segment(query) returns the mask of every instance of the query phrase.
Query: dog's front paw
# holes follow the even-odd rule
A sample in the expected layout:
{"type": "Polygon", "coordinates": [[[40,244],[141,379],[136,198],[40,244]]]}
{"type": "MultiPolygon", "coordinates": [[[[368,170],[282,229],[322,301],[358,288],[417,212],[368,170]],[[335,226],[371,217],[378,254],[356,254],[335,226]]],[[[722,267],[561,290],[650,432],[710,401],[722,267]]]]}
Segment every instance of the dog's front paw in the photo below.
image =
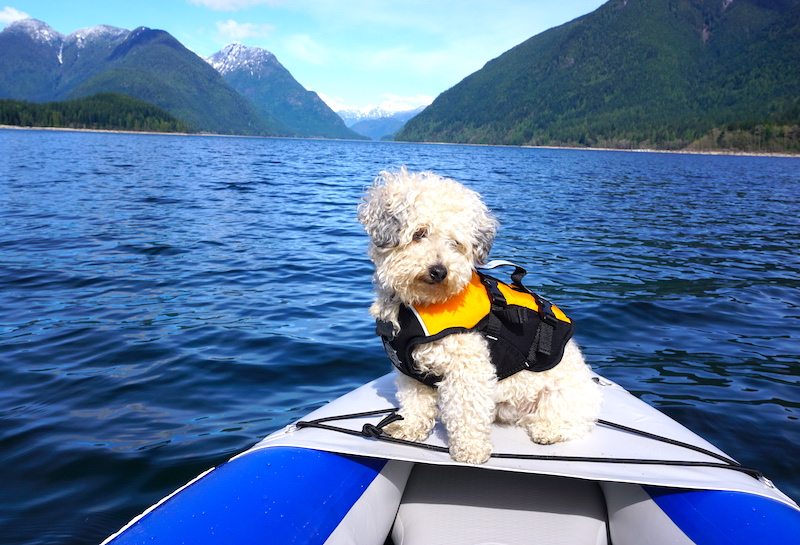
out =
{"type": "Polygon", "coordinates": [[[455,441],[451,439],[449,450],[451,457],[456,461],[464,463],[477,464],[483,464],[488,460],[492,452],[493,448],[492,444],[490,440],[468,441],[455,441]]]}
{"type": "Polygon", "coordinates": [[[416,442],[422,442],[427,438],[434,426],[435,422],[420,418],[404,416],[403,420],[393,422],[385,426],[383,430],[391,436],[397,439],[416,442]]]}

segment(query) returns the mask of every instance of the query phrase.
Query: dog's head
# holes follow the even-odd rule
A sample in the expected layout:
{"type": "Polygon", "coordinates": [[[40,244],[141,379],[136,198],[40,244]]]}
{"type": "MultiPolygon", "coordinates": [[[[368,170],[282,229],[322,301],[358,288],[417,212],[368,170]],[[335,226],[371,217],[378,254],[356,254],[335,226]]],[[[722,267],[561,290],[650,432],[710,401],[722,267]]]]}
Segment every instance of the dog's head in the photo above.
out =
{"type": "Polygon", "coordinates": [[[371,238],[370,256],[376,266],[376,279],[381,288],[393,294],[405,303],[412,304],[441,302],[461,292],[470,280],[475,264],[482,264],[487,258],[495,236],[497,224],[478,194],[455,181],[428,172],[410,173],[403,167],[397,172],[382,172],[368,190],[358,209],[359,220],[371,238]]]}

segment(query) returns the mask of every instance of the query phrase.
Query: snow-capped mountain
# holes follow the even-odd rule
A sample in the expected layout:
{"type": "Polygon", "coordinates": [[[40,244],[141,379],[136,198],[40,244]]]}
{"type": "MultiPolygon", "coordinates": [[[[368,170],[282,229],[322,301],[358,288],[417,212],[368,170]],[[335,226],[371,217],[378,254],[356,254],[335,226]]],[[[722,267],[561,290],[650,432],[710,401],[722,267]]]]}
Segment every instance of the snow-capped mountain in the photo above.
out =
{"type": "MultiPolygon", "coordinates": [[[[80,29],[68,35],[61,34],[45,23],[35,19],[29,18],[14,22],[8,25],[4,32],[25,34],[35,43],[50,46],[53,50],[60,65],[64,62],[64,50],[73,47],[82,50],[89,44],[94,44],[101,41],[106,43],[111,42],[122,41],[131,31],[107,25],[101,25],[80,29]]],[[[80,51],[75,53],[76,57],[80,55],[80,51]]]]}
{"type": "Polygon", "coordinates": [[[75,45],[79,49],[84,49],[88,43],[102,39],[112,41],[124,38],[129,34],[129,30],[119,28],[107,25],[99,25],[80,29],[70,34],[64,38],[63,44],[75,45]]]}
{"type": "Polygon", "coordinates": [[[274,54],[264,49],[253,47],[248,47],[238,42],[233,42],[225,47],[220,51],[204,59],[223,76],[238,70],[249,70],[252,76],[256,76],[262,73],[266,67],[280,64],[274,54]]]}
{"type": "Polygon", "coordinates": [[[306,90],[277,59],[271,52],[255,47],[248,47],[238,42],[234,42],[204,60],[217,70],[227,83],[261,109],[267,116],[301,136],[335,138],[361,138],[358,134],[349,130],[338,116],[323,102],[315,92],[306,90]]]}
{"type": "Polygon", "coordinates": [[[0,97],[35,102],[61,101],[104,93],[121,93],[162,108],[204,132],[269,136],[289,136],[358,139],[365,138],[346,127],[345,123],[317,94],[298,83],[270,51],[233,43],[206,59],[190,51],[167,32],[140,27],[130,31],[106,25],[84,28],[67,35],[61,34],[44,22],[29,18],[13,22],[0,31],[0,97]]]}
{"type": "Polygon", "coordinates": [[[161,108],[203,132],[273,136],[294,134],[264,119],[252,104],[228,85],[222,77],[202,59],[185,47],[167,32],[140,27],[131,31],[103,25],[81,29],[67,36],[62,35],[43,22],[30,19],[12,23],[0,32],[0,97],[35,102],[61,101],[91,96],[100,93],[121,93],[161,108]]]}
{"type": "Polygon", "coordinates": [[[346,125],[354,131],[375,140],[393,138],[393,135],[403,128],[406,122],[424,110],[428,105],[423,105],[409,110],[407,105],[395,105],[390,102],[386,102],[381,107],[369,106],[365,108],[351,108],[337,111],[338,115],[344,120],[346,125]]]}
{"type": "Polygon", "coordinates": [[[398,104],[389,102],[385,102],[379,106],[371,105],[361,108],[349,108],[338,110],[336,112],[345,122],[348,127],[352,127],[355,124],[362,121],[373,120],[388,118],[398,119],[404,123],[425,109],[426,105],[411,109],[405,104],[398,104]]]}
{"type": "Polygon", "coordinates": [[[37,43],[50,45],[56,47],[60,46],[66,36],[56,31],[51,27],[45,23],[35,19],[29,18],[13,22],[6,26],[5,31],[23,33],[27,35],[37,43]]]}

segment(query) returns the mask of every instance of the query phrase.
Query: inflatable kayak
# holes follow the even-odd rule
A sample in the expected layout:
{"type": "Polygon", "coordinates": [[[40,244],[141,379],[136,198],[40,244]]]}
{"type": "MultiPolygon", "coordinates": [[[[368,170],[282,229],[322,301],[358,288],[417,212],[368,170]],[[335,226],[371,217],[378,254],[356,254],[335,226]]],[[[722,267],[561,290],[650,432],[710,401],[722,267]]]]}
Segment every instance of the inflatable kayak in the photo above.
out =
{"type": "Polygon", "coordinates": [[[709,443],[612,382],[595,375],[604,392],[603,413],[596,429],[583,440],[546,445],[534,444],[520,428],[495,426],[492,431],[494,454],[481,466],[462,465],[449,458],[443,426],[438,425],[424,444],[396,441],[381,431],[381,422],[395,410],[393,375],[388,374],[353,391],[309,414],[306,418],[272,434],[228,462],[206,472],[153,506],[106,540],[103,544],[345,544],[366,545],[507,544],[620,545],[667,544],[795,544],[800,542],[800,508],[756,470],[743,467],[709,443]]]}

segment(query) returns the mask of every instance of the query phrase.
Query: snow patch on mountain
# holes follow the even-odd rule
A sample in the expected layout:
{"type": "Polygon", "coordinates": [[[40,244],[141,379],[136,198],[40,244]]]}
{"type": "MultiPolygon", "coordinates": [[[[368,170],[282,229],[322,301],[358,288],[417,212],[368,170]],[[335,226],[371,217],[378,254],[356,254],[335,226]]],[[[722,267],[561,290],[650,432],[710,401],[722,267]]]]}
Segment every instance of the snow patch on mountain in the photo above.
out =
{"type": "Polygon", "coordinates": [[[6,27],[7,30],[24,32],[37,42],[44,43],[56,47],[60,46],[65,37],[44,22],[31,18],[14,21],[6,27]]]}
{"type": "Polygon", "coordinates": [[[131,31],[107,25],[98,25],[77,30],[64,38],[65,43],[73,44],[81,50],[85,47],[87,42],[91,42],[101,39],[114,40],[126,36],[131,31]]]}
{"type": "Polygon", "coordinates": [[[223,76],[236,70],[243,69],[250,70],[251,75],[257,74],[265,65],[278,63],[275,55],[268,51],[257,47],[248,47],[238,42],[233,42],[225,47],[220,51],[204,59],[223,76]]]}
{"type": "Polygon", "coordinates": [[[103,39],[112,40],[121,38],[129,34],[128,30],[106,25],[99,25],[80,29],[66,36],[58,32],[44,22],[32,18],[28,18],[13,22],[7,26],[5,30],[23,32],[36,42],[51,46],[55,51],[59,64],[63,64],[63,57],[64,47],[73,45],[80,49],[84,49],[88,43],[103,39]]]}
{"type": "Polygon", "coordinates": [[[433,101],[433,97],[422,95],[411,97],[402,97],[394,95],[382,95],[386,99],[379,105],[370,104],[364,107],[348,106],[341,99],[318,93],[321,98],[342,118],[349,127],[361,121],[391,118],[399,119],[404,122],[423,110],[433,101]]]}
{"type": "Polygon", "coordinates": [[[362,121],[366,121],[384,119],[397,119],[404,122],[418,114],[428,106],[426,104],[415,108],[405,109],[388,109],[378,106],[368,106],[364,108],[351,108],[337,111],[336,113],[343,119],[349,128],[362,121]]]}
{"type": "Polygon", "coordinates": [[[80,48],[84,47],[87,41],[91,41],[102,38],[115,39],[126,35],[131,31],[107,25],[99,25],[80,29],[66,36],[55,30],[46,23],[32,18],[15,21],[5,28],[23,32],[36,41],[57,47],[65,43],[73,43],[80,48]]]}

